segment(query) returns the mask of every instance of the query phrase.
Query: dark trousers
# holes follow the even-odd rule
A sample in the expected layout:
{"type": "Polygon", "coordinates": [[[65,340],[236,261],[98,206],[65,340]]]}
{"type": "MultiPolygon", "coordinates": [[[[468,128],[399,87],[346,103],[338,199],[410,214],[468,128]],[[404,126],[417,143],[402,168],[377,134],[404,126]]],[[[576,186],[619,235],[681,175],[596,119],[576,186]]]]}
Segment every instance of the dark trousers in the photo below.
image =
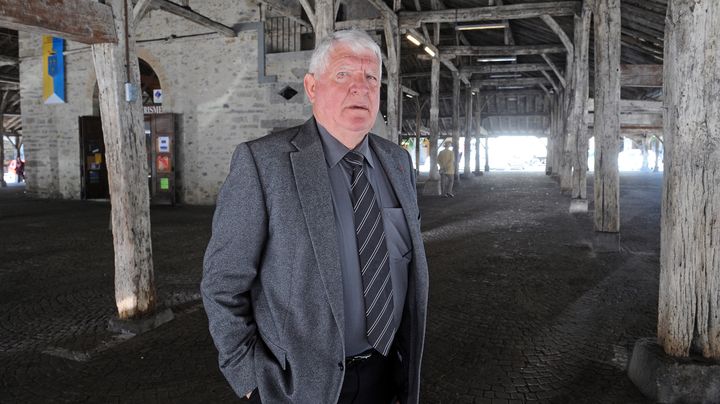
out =
{"type": "Polygon", "coordinates": [[[391,403],[395,396],[392,372],[392,365],[390,359],[376,352],[370,358],[360,361],[349,363],[346,366],[345,375],[339,399],[337,404],[387,404],[391,403]]]}
{"type": "MultiPolygon", "coordinates": [[[[346,364],[346,369],[338,404],[389,404],[394,401],[395,396],[392,372],[392,365],[390,359],[383,357],[380,353],[376,353],[367,359],[346,364]]],[[[256,388],[249,400],[243,397],[240,401],[245,403],[258,404],[262,404],[256,388]]]]}

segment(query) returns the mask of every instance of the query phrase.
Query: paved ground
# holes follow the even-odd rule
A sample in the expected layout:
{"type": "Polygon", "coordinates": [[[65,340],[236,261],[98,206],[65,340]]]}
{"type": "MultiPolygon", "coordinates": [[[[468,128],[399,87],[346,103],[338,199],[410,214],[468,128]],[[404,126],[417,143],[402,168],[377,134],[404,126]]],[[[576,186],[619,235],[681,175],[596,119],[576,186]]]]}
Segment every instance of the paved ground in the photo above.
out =
{"type": "MultiPolygon", "coordinates": [[[[618,253],[597,253],[594,247],[591,215],[571,216],[566,212],[570,201],[559,193],[557,184],[542,174],[493,174],[459,184],[455,199],[422,198],[423,228],[430,266],[431,288],[422,398],[423,403],[502,403],[532,401],[559,403],[647,403],[624,375],[631,347],[637,338],[654,335],[656,322],[661,175],[653,174],[621,176],[622,251],[618,253]]],[[[152,218],[156,274],[160,298],[177,313],[177,319],[147,334],[129,338],[109,333],[104,328],[114,309],[111,235],[108,229],[109,207],[103,203],[25,199],[20,188],[0,190],[0,403],[215,403],[236,401],[216,367],[216,357],[198,295],[203,250],[208,239],[212,207],[153,207],[152,218]]]]}

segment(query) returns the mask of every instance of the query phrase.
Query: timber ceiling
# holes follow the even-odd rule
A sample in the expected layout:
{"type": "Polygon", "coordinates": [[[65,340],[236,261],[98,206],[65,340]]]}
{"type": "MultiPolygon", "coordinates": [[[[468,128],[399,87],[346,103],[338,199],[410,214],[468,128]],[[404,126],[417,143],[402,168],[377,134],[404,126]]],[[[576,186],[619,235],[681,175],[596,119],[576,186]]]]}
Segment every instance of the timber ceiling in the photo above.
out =
{"type": "MultiPolygon", "coordinates": [[[[519,54],[514,62],[487,63],[478,61],[478,56],[458,56],[448,60],[461,71],[491,65],[509,65],[542,66],[541,70],[515,71],[509,82],[499,83],[496,72],[468,72],[468,80],[477,82],[481,97],[475,100],[483,106],[483,125],[492,135],[509,134],[528,134],[543,135],[549,124],[549,98],[545,94],[554,92],[553,87],[560,86],[557,75],[548,68],[552,63],[562,75],[566,67],[566,58],[559,35],[541,18],[499,20],[507,23],[507,29],[456,31],[456,23],[439,23],[439,41],[436,45],[442,54],[447,47],[472,46],[555,46],[561,49],[558,53],[534,54],[519,54]],[[541,86],[538,81],[546,83],[541,86]]],[[[621,0],[622,25],[621,30],[621,64],[626,65],[662,65],[664,25],[667,0],[621,0]]],[[[417,108],[421,107],[422,125],[426,126],[429,107],[431,61],[421,49],[408,41],[402,36],[401,41],[401,56],[400,71],[402,84],[420,94],[416,99],[403,98],[403,130],[413,133],[417,108]]],[[[21,132],[17,57],[18,53],[17,32],[0,28],[0,92],[7,93],[6,112],[4,120],[6,132],[21,132]]],[[[467,8],[538,3],[547,3],[553,0],[400,0],[400,11],[427,11],[449,9],[461,14],[467,8]]],[[[448,135],[452,126],[452,76],[447,67],[441,64],[440,73],[440,129],[448,135]]],[[[662,88],[656,87],[622,87],[622,99],[661,100],[662,88]]],[[[553,19],[571,42],[573,38],[573,16],[554,16],[553,19]]],[[[590,75],[590,97],[593,91],[593,36],[591,32],[589,65],[590,75]]],[[[416,31],[433,39],[436,24],[429,22],[416,31]]],[[[460,126],[464,126],[465,105],[460,105],[460,126]]],[[[297,0],[273,0],[260,2],[290,4],[297,0]]],[[[189,10],[188,1],[175,0],[189,10]]],[[[388,7],[393,7],[394,0],[383,0],[388,7]]],[[[170,2],[157,0],[158,5],[170,2]]],[[[459,24],[464,26],[473,22],[469,21],[459,24]]],[[[584,0],[576,1],[579,8],[584,0]]],[[[357,0],[340,0],[346,2],[357,0]]]]}
{"type": "Polygon", "coordinates": [[[3,112],[3,128],[0,128],[0,132],[9,133],[21,133],[21,129],[19,84],[19,67],[17,63],[18,51],[18,36],[17,31],[0,28],[0,105],[5,97],[5,107],[1,112],[3,112]]]}
{"type": "MultiPolygon", "coordinates": [[[[663,52],[664,24],[667,0],[621,0],[621,64],[662,64],[663,52]]],[[[457,31],[454,23],[440,23],[440,41],[437,47],[442,51],[444,47],[468,45],[477,46],[538,45],[561,44],[559,36],[540,18],[507,20],[510,34],[507,40],[504,29],[457,31]]],[[[509,94],[501,99],[485,102],[483,125],[492,134],[540,134],[549,123],[549,119],[543,118],[532,109],[532,113],[523,118],[492,118],[492,112],[509,117],[524,110],[520,104],[526,96],[522,94],[532,88],[541,89],[536,85],[524,89],[507,90],[509,94]],[[509,108],[503,111],[503,104],[509,108]],[[491,109],[499,104],[499,109],[491,109]]],[[[423,125],[427,126],[429,102],[424,102],[431,93],[430,78],[431,62],[422,55],[423,51],[402,36],[401,41],[401,69],[402,84],[420,93],[423,121],[423,125]]],[[[462,14],[462,9],[498,5],[511,5],[548,2],[545,0],[402,0],[402,11],[424,11],[448,9],[455,9],[462,14]]],[[[440,129],[452,127],[452,77],[448,69],[441,65],[440,95],[440,129]]],[[[660,88],[622,87],[622,99],[660,100],[662,92],[660,88]]],[[[417,101],[404,97],[403,110],[403,131],[414,132],[417,101]]],[[[573,39],[573,16],[555,16],[555,20],[572,42],[573,39]]],[[[459,56],[452,60],[458,69],[490,64],[477,61],[477,57],[459,56]]],[[[516,64],[548,64],[541,55],[518,55],[516,64]]],[[[565,69],[565,53],[546,54],[550,60],[562,73],[565,69]]],[[[590,74],[590,95],[592,98],[594,77],[593,73],[594,47],[593,35],[591,31],[589,64],[590,74]]],[[[539,71],[517,73],[516,78],[537,78],[542,80],[545,76],[539,71]]],[[[425,28],[431,40],[434,35],[435,24],[431,23],[416,31],[422,33],[425,28]]],[[[474,73],[469,79],[474,80],[490,78],[491,74],[474,73]]],[[[498,92],[498,86],[482,86],[481,92],[498,92]]],[[[464,122],[464,102],[460,109],[461,122],[464,122]]],[[[557,85],[557,78],[552,71],[547,71],[557,85]]],[[[548,101],[541,93],[537,97],[548,101]]],[[[495,64],[513,64],[510,62],[499,62],[495,64]]],[[[541,109],[546,110],[548,106],[544,104],[541,109]]],[[[546,85],[551,92],[553,87],[546,85]]]]}

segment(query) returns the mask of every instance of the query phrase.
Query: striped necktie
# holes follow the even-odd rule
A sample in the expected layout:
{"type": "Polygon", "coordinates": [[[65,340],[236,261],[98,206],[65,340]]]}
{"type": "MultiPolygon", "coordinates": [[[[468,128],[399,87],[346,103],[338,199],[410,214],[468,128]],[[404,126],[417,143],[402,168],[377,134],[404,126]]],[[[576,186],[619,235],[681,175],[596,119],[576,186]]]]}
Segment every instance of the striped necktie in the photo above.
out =
{"type": "Polygon", "coordinates": [[[366,174],[363,155],[354,151],[350,151],[345,155],[344,160],[352,168],[351,181],[351,190],[356,236],[363,288],[366,320],[366,334],[371,345],[380,353],[387,355],[395,333],[393,322],[394,318],[394,306],[389,264],[389,256],[385,236],[383,221],[381,211],[376,201],[375,194],[366,174]]]}

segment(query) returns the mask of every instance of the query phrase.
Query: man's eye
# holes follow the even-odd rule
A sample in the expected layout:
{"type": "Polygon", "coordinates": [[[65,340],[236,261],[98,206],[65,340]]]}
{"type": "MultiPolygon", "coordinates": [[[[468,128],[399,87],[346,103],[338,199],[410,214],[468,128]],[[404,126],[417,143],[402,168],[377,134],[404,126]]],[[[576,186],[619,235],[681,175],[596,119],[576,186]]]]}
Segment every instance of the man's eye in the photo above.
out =
{"type": "Polygon", "coordinates": [[[376,82],[377,82],[377,77],[376,77],[372,75],[367,75],[366,77],[369,81],[376,82]]]}
{"type": "Polygon", "coordinates": [[[339,79],[343,79],[347,77],[348,75],[348,73],[346,72],[338,72],[336,76],[339,79]]]}

